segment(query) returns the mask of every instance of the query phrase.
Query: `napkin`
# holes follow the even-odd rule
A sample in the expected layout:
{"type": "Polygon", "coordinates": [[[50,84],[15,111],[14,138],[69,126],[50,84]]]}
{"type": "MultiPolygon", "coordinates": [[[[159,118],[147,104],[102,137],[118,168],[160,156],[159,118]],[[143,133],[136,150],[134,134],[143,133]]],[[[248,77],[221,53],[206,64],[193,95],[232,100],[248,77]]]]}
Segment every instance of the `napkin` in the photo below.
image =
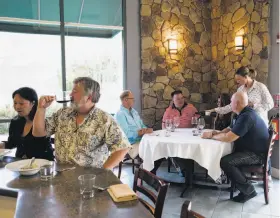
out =
{"type": "Polygon", "coordinates": [[[118,185],[113,185],[108,188],[107,190],[110,195],[115,202],[121,202],[133,200],[137,199],[137,196],[135,192],[126,184],[116,184],[118,185]]]}

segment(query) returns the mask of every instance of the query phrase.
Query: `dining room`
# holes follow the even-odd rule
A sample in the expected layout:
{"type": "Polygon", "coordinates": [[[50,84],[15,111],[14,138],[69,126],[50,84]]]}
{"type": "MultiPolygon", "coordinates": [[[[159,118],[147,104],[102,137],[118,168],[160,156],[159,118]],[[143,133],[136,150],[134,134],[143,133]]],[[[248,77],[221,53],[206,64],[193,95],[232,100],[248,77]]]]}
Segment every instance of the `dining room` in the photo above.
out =
{"type": "MultiPolygon", "coordinates": [[[[86,0],[76,1],[54,0],[0,0],[0,136],[0,217],[113,217],[117,216],[128,217],[184,218],[188,217],[255,218],[280,218],[279,145],[279,7],[279,0],[86,0]],[[232,106],[231,101],[245,97],[234,95],[242,85],[243,76],[249,82],[261,84],[270,96],[260,93],[253,103],[248,90],[248,107],[261,118],[265,117],[268,129],[267,140],[262,144],[265,150],[261,164],[244,165],[242,174],[258,194],[245,202],[234,201],[240,190],[239,184],[221,163],[221,159],[236,152],[235,140],[218,138],[219,133],[211,130],[224,131],[229,125],[231,132],[238,123],[238,112],[232,110],[225,112],[218,108],[232,106]],[[132,102],[130,107],[138,113],[145,131],[137,136],[137,158],[131,158],[128,148],[135,144],[119,122],[118,115],[125,101],[132,102]],[[106,115],[83,114],[81,123],[77,114],[77,122],[64,122],[74,114],[58,114],[70,108],[79,108],[82,101],[78,102],[80,82],[84,85],[86,95],[89,89],[93,91],[88,107],[96,107],[106,115]],[[39,145],[45,149],[43,154],[38,155],[40,148],[24,150],[24,137],[38,138],[47,136],[48,141],[41,139],[39,145]],[[32,116],[24,116],[25,109],[30,103],[30,108],[37,108],[32,116]],[[100,141],[104,143],[95,150],[89,147],[100,141]],[[40,113],[46,117],[45,125],[40,125],[40,113]],[[256,109],[260,104],[267,105],[264,111],[256,109]],[[125,89],[130,92],[128,97],[121,97],[125,89]],[[19,117],[28,117],[26,123],[20,122],[19,117]],[[184,105],[178,110],[177,104],[181,99],[184,105]],[[99,124],[94,125],[87,121],[88,117],[99,124]],[[168,112],[176,110],[176,115],[168,116],[168,112]],[[217,122],[228,117],[228,123],[217,122]],[[88,142],[84,139],[91,134],[92,138],[88,142]],[[252,74],[243,74],[247,70],[252,74]],[[40,132],[42,126],[47,129],[40,132]]],[[[250,139],[258,144],[259,131],[250,139]]],[[[127,114],[135,120],[135,114],[127,114]]],[[[247,121],[240,126],[246,126],[247,121]]]]}

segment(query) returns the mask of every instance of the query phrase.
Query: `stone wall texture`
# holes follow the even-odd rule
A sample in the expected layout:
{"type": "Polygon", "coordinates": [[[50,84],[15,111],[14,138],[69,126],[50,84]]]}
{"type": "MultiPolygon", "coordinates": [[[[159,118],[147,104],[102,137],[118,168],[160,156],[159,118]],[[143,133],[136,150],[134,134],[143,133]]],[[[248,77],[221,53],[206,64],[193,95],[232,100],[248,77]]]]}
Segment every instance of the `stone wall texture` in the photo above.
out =
{"type": "Polygon", "coordinates": [[[255,0],[141,0],[141,57],[142,79],[142,114],[144,122],[147,126],[157,129],[161,128],[161,120],[165,109],[169,106],[171,98],[171,92],[178,89],[182,91],[188,102],[193,103],[199,111],[213,107],[219,93],[233,93],[237,89],[234,79],[234,73],[240,66],[248,66],[258,71],[257,80],[266,83],[268,71],[268,62],[269,34],[268,30],[269,18],[269,3],[260,3],[255,0]],[[178,54],[168,54],[168,39],[176,39],[178,43],[178,54]],[[244,51],[235,51],[235,35],[244,35],[244,51]]]}

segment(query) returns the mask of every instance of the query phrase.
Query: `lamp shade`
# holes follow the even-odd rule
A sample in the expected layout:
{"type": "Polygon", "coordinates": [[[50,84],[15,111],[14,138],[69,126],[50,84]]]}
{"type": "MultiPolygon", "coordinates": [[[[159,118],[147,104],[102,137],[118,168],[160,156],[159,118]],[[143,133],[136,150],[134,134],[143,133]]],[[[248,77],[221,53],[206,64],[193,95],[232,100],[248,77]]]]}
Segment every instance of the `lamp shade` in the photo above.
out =
{"type": "Polygon", "coordinates": [[[235,44],[236,50],[243,50],[243,36],[236,36],[235,39],[235,44]]]}
{"type": "Polygon", "coordinates": [[[169,53],[172,54],[176,54],[178,51],[178,45],[177,40],[173,39],[170,39],[168,43],[169,49],[169,53]]]}

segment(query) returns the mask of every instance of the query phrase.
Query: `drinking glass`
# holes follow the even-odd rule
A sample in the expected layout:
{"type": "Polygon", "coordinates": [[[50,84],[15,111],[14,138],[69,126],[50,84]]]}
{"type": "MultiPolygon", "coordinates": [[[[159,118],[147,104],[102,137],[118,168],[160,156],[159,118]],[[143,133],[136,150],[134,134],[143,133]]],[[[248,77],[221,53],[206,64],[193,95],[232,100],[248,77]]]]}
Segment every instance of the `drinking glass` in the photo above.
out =
{"type": "Polygon", "coordinates": [[[49,161],[49,163],[41,166],[40,169],[40,176],[41,180],[46,181],[50,180],[53,176],[54,166],[53,161],[49,161]]]}
{"type": "Polygon", "coordinates": [[[175,129],[178,128],[179,124],[180,126],[180,118],[181,117],[177,116],[173,118],[173,124],[175,128],[175,129]]]}
{"type": "Polygon", "coordinates": [[[196,116],[193,116],[191,120],[191,124],[192,124],[194,129],[192,131],[194,134],[196,132],[196,128],[198,123],[198,120],[196,116]]]}
{"type": "Polygon", "coordinates": [[[166,119],[165,121],[165,125],[166,129],[165,136],[170,136],[170,133],[172,129],[172,124],[173,126],[172,121],[171,119],[166,119]]]}
{"type": "Polygon", "coordinates": [[[199,133],[203,132],[202,131],[205,126],[205,122],[204,118],[200,118],[198,119],[197,128],[199,133]]]}
{"type": "Polygon", "coordinates": [[[82,197],[87,199],[90,198],[94,197],[94,190],[96,175],[92,174],[83,174],[85,175],[80,175],[78,178],[80,185],[80,193],[82,196],[82,197]]]}
{"type": "Polygon", "coordinates": [[[56,101],[59,103],[67,103],[71,101],[70,94],[72,92],[68,91],[59,91],[61,92],[56,92],[56,101]]]}

